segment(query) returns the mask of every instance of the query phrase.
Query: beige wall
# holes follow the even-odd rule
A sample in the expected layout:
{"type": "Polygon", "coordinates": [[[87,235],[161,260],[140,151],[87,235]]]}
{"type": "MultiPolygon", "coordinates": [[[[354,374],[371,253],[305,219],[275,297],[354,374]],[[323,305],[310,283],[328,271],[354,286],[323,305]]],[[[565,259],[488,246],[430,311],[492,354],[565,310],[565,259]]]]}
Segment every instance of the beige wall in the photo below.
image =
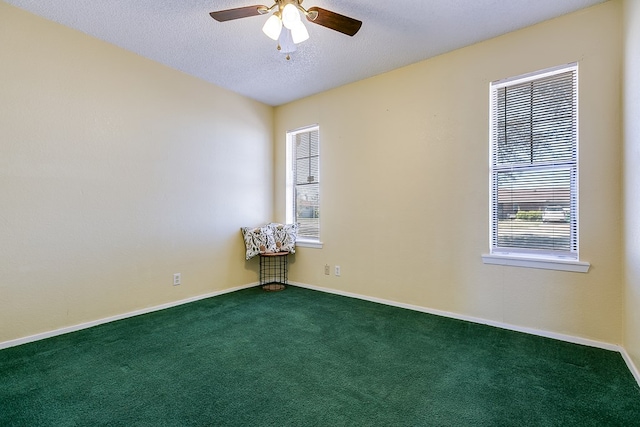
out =
{"type": "Polygon", "coordinates": [[[321,134],[321,237],[324,249],[300,248],[290,269],[290,279],[299,282],[509,324],[618,344],[622,343],[623,308],[621,204],[621,2],[613,1],[277,108],[276,113],[276,218],[284,220],[284,135],[287,130],[318,122],[321,134]],[[593,264],[588,274],[485,265],[480,258],[489,248],[488,211],[488,134],[489,82],[574,61],[580,62],[580,258],[593,264]],[[323,264],[341,265],[342,277],[324,276],[323,264]]]}
{"type": "Polygon", "coordinates": [[[624,167],[625,173],[624,192],[625,202],[625,258],[626,290],[625,299],[626,303],[625,348],[634,361],[636,367],[640,367],[640,76],[640,2],[636,0],[626,0],[624,12],[625,22],[625,55],[624,106],[625,110],[624,119],[625,143],[624,156],[625,162],[624,167]]]}
{"type": "Polygon", "coordinates": [[[0,2],[0,254],[0,342],[257,281],[256,265],[245,263],[239,227],[272,220],[273,166],[272,142],[273,109],[216,87],[67,28],[36,17],[0,2]],[[172,287],[172,274],[182,272],[182,286],[172,287]]]}
{"type": "Polygon", "coordinates": [[[635,118],[640,112],[638,73],[640,11],[637,2],[626,0],[625,161],[625,251],[621,224],[622,186],[621,84],[623,2],[614,1],[278,108],[273,129],[273,110],[74,31],[36,17],[0,2],[0,224],[3,231],[0,248],[0,342],[253,282],[257,276],[255,262],[244,263],[238,227],[284,218],[284,132],[319,122],[322,141],[322,249],[299,248],[291,263],[290,280],[504,323],[615,343],[624,343],[636,364],[640,364],[640,223],[635,214],[640,208],[639,128],[635,118]],[[580,206],[581,259],[593,263],[588,274],[483,265],[480,256],[488,251],[488,82],[572,61],[580,62],[580,206]],[[324,264],[342,265],[342,277],[324,276],[324,264]],[[171,287],[172,273],[181,271],[184,285],[171,287]],[[276,135],[275,175],[272,160],[272,134],[276,135]]]}

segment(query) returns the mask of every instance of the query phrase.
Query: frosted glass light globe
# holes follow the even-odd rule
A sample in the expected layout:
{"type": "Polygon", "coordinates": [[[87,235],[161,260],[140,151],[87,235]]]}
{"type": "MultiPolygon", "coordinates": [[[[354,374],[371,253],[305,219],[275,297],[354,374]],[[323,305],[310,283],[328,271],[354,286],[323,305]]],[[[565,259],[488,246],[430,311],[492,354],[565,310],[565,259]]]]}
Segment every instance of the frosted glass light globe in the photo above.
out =
{"type": "Polygon", "coordinates": [[[282,10],[282,22],[285,27],[289,29],[293,29],[297,22],[301,22],[300,14],[297,8],[292,3],[288,3],[282,10]]]}

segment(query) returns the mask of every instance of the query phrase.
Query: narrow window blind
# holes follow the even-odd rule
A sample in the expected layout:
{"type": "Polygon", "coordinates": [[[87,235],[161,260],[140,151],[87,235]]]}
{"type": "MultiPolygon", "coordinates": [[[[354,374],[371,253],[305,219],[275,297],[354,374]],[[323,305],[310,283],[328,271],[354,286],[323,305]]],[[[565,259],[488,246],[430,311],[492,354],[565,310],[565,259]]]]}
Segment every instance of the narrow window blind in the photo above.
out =
{"type": "Polygon", "coordinates": [[[577,259],[578,247],[577,224],[577,65],[512,81],[492,85],[491,96],[491,235],[492,253],[517,253],[577,259]]]}
{"type": "Polygon", "coordinates": [[[294,153],[293,171],[294,181],[294,217],[299,226],[298,237],[315,240],[319,240],[320,194],[319,167],[319,131],[316,127],[312,129],[298,132],[293,135],[294,153]]]}

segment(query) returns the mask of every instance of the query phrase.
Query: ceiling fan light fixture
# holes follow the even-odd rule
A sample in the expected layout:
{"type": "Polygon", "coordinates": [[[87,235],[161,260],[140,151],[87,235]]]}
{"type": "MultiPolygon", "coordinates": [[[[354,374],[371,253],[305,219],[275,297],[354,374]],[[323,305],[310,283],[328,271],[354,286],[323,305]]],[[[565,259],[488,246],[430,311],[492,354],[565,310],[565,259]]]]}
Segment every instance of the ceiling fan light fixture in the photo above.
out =
{"type": "Polygon", "coordinates": [[[273,6],[269,7],[262,5],[235,8],[210,12],[210,16],[218,22],[222,22],[260,15],[265,15],[276,9],[263,25],[262,31],[270,38],[278,42],[278,50],[286,54],[286,58],[290,59],[289,53],[296,51],[296,45],[309,39],[309,33],[301,18],[303,14],[307,21],[353,37],[360,29],[363,22],[319,7],[304,8],[302,4],[303,0],[274,0],[273,6]]]}
{"type": "Polygon", "coordinates": [[[282,29],[282,22],[280,18],[275,13],[269,17],[263,26],[262,31],[270,38],[276,41],[279,39],[282,29]]]}
{"type": "Polygon", "coordinates": [[[298,44],[305,41],[309,39],[309,35],[308,31],[302,21],[298,21],[293,27],[291,31],[292,40],[294,44],[298,44]]]}
{"type": "Polygon", "coordinates": [[[297,22],[301,22],[300,14],[296,6],[292,3],[286,4],[282,10],[282,22],[285,27],[291,30],[293,29],[297,22]]]}
{"type": "Polygon", "coordinates": [[[298,49],[293,41],[292,34],[291,30],[290,30],[285,27],[282,31],[278,40],[279,44],[279,49],[281,53],[289,54],[294,52],[298,49]]]}

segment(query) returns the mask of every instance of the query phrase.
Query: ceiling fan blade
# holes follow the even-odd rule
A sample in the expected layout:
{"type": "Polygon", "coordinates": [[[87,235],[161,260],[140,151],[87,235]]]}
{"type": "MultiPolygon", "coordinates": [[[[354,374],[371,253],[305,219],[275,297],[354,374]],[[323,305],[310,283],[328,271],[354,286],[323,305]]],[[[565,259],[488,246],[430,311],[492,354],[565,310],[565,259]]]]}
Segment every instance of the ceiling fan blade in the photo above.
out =
{"type": "Polygon", "coordinates": [[[311,22],[329,28],[347,35],[352,36],[356,34],[362,26],[362,22],[358,20],[318,7],[310,7],[308,11],[307,19],[311,22]],[[315,19],[311,19],[315,16],[315,19]]]}
{"type": "Polygon", "coordinates": [[[211,12],[210,16],[217,21],[221,22],[243,18],[253,16],[261,15],[267,13],[268,9],[266,6],[258,5],[244,7],[231,9],[219,11],[211,12]]]}

